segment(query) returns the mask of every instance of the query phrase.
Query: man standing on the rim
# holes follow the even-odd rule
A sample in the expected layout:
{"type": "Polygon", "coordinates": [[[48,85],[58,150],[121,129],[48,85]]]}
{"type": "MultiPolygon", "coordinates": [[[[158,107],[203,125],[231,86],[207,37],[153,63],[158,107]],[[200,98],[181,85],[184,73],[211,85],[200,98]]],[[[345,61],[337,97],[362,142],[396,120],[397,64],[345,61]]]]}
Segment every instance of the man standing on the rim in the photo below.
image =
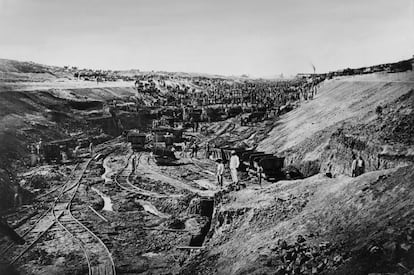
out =
{"type": "Polygon", "coordinates": [[[234,186],[235,184],[238,190],[239,188],[239,184],[238,179],[237,170],[240,164],[239,157],[237,156],[235,151],[234,150],[231,152],[230,165],[229,163],[231,176],[234,186]]]}
{"type": "Polygon", "coordinates": [[[217,173],[216,173],[218,185],[221,189],[223,186],[223,182],[224,166],[223,161],[220,159],[219,159],[215,162],[217,162],[217,173]]]}

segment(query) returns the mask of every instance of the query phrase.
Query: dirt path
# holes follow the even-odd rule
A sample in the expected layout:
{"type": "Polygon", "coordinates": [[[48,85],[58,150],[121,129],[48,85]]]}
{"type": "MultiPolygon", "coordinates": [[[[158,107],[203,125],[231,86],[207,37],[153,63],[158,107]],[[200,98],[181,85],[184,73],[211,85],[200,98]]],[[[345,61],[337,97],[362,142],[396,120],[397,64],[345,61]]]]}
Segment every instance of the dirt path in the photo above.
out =
{"type": "Polygon", "coordinates": [[[209,197],[213,196],[215,191],[211,190],[203,190],[196,188],[174,178],[165,175],[158,169],[156,164],[150,158],[149,154],[144,154],[144,156],[140,159],[139,164],[141,168],[145,171],[145,175],[146,175],[156,180],[159,180],[179,189],[183,189],[197,194],[201,196],[209,196],[209,197]]]}

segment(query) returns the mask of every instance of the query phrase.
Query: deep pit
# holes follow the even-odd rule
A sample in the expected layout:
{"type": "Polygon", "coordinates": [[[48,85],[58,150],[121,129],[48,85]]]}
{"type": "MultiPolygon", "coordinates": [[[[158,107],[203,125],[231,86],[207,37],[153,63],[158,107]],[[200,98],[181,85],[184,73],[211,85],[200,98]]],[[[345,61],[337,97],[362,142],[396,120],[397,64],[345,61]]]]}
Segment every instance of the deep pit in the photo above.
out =
{"type": "Polygon", "coordinates": [[[196,236],[192,236],[189,245],[195,247],[200,247],[202,246],[211,226],[213,214],[214,212],[214,199],[212,198],[201,198],[199,207],[200,211],[198,214],[202,216],[202,217],[206,217],[208,218],[208,222],[201,228],[200,234],[196,236]]]}

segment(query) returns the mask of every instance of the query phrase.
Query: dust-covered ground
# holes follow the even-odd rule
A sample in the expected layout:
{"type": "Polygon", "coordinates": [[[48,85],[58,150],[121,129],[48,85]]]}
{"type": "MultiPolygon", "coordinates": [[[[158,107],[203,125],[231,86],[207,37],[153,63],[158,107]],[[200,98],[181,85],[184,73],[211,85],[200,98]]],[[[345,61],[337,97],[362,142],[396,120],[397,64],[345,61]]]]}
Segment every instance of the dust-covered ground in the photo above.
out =
{"type": "MultiPolygon", "coordinates": [[[[206,250],[193,256],[194,261],[187,265],[184,274],[400,274],[410,274],[414,271],[413,256],[413,216],[411,195],[413,179],[413,97],[414,85],[412,72],[398,74],[378,74],[334,79],[324,82],[313,101],[304,102],[296,109],[267,124],[271,129],[259,143],[257,149],[285,157],[285,164],[297,167],[307,179],[280,182],[266,185],[262,190],[256,185],[248,185],[246,190],[222,195],[214,218],[215,226],[210,232],[206,250]],[[366,173],[356,178],[351,177],[352,155],[364,159],[366,173]]],[[[243,128],[237,125],[224,134],[227,140],[236,140],[243,128]]]]}
{"type": "MultiPolygon", "coordinates": [[[[72,206],[73,215],[89,228],[106,246],[111,255],[118,274],[403,274],[412,274],[414,269],[413,164],[413,138],[414,78],[412,72],[391,74],[373,74],[333,79],[323,82],[314,100],[301,102],[297,108],[281,116],[244,126],[240,125],[241,117],[203,125],[203,131],[198,133],[185,132],[185,136],[198,141],[202,149],[197,158],[182,157],[177,151],[178,162],[172,166],[158,166],[148,152],[134,152],[123,137],[110,139],[90,162],[75,194],[72,206]],[[225,188],[221,191],[215,184],[215,163],[205,157],[203,149],[207,142],[212,146],[224,146],[254,148],[285,157],[285,166],[291,166],[301,172],[304,179],[263,183],[262,189],[248,173],[239,173],[247,187],[240,191],[229,191],[230,175],[225,173],[225,188]],[[350,167],[353,155],[362,157],[365,162],[365,173],[358,177],[351,177],[350,167]]],[[[77,80],[55,68],[26,66],[31,70],[9,62],[3,72],[0,106],[0,180],[2,214],[13,228],[28,241],[22,247],[1,239],[1,261],[8,263],[20,255],[36,234],[23,235],[40,219],[44,222],[40,228],[47,229],[49,220],[41,217],[51,207],[76,166],[75,162],[30,167],[29,145],[41,139],[50,140],[74,136],[83,138],[101,134],[98,126],[86,123],[84,117],[101,108],[101,101],[138,96],[141,103],[154,101],[149,95],[137,95],[132,87],[122,82],[104,85],[77,80]],[[24,188],[23,205],[13,210],[13,194],[18,182],[24,188]],[[91,106],[86,109],[78,108],[85,102],[91,106]],[[50,111],[59,112],[62,116],[50,116],[50,111]]],[[[87,274],[88,265],[80,243],[55,224],[26,252],[12,264],[20,274],[87,274]]],[[[90,158],[84,146],[79,161],[84,164],[90,158]]],[[[104,260],[97,257],[91,264],[104,260]]]]}
{"type": "MultiPolygon", "coordinates": [[[[192,166],[186,170],[187,175],[203,175],[204,180],[210,188],[203,187],[192,180],[182,178],[182,169],[171,169],[167,172],[153,164],[148,152],[133,152],[127,143],[114,142],[108,144],[111,150],[96,161],[92,161],[83,178],[74,200],[72,208],[73,215],[94,232],[105,244],[111,252],[118,274],[177,274],[188,258],[189,252],[188,247],[195,238],[203,239],[209,228],[211,216],[202,215],[201,198],[213,200],[216,189],[214,179],[198,166],[194,166],[192,159],[182,159],[183,166],[192,166]],[[112,210],[102,210],[104,202],[99,194],[103,194],[111,200],[112,210]]],[[[51,228],[43,237],[14,264],[22,274],[84,274],[88,268],[79,243],[69,234],[56,225],[51,228]]],[[[37,187],[42,189],[33,204],[42,203],[35,208],[23,208],[17,213],[6,216],[12,227],[22,236],[47,211],[56,193],[50,193],[66,179],[73,165],[62,166],[40,166],[21,176],[37,175],[43,180],[44,186],[28,184],[27,188],[34,193],[37,187]],[[53,176],[53,182],[42,176],[53,176]]],[[[1,257],[5,261],[11,261],[23,251],[19,245],[14,245],[1,257]]],[[[2,245],[3,249],[11,244],[7,242],[2,245]]]]}

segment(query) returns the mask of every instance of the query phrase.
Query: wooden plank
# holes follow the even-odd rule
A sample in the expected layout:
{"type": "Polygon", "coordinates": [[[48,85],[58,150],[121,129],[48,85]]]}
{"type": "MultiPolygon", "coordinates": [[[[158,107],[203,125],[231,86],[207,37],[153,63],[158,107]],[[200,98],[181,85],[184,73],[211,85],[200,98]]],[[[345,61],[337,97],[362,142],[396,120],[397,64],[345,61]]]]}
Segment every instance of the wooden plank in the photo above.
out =
{"type": "Polygon", "coordinates": [[[107,222],[109,221],[94,209],[90,206],[88,206],[90,210],[92,210],[97,216],[103,220],[103,221],[107,222]]]}
{"type": "Polygon", "coordinates": [[[155,227],[144,227],[141,229],[146,230],[162,231],[177,232],[189,232],[188,230],[182,229],[174,229],[155,227]]]}
{"type": "Polygon", "coordinates": [[[180,249],[184,249],[188,250],[195,249],[203,249],[206,247],[202,246],[198,247],[194,246],[179,246],[175,248],[180,249]]]}

